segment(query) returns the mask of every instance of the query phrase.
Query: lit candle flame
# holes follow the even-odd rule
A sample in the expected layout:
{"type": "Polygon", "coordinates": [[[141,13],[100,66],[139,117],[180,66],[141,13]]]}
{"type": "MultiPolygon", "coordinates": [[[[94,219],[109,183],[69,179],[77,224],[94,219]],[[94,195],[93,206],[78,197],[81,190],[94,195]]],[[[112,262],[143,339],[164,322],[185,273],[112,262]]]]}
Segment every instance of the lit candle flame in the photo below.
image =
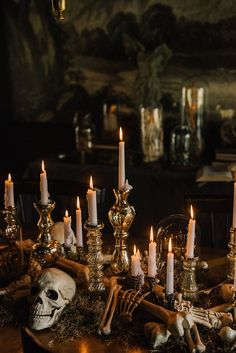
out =
{"type": "Polygon", "coordinates": [[[90,177],[90,189],[94,190],[93,189],[93,180],[91,175],[90,177]]]}
{"type": "Polygon", "coordinates": [[[42,160],[42,172],[46,171],[45,170],[44,160],[42,160]]]}
{"type": "Polygon", "coordinates": [[[77,209],[81,208],[80,207],[80,200],[78,195],[77,197],[77,209]]]}
{"type": "Polygon", "coordinates": [[[168,252],[172,252],[172,241],[170,236],[168,246],[168,252]]]}
{"type": "Polygon", "coordinates": [[[134,255],[136,255],[136,245],[134,245],[134,255]]]}
{"type": "Polygon", "coordinates": [[[191,220],[192,219],[194,219],[193,208],[191,204],[190,209],[191,220]]]}
{"type": "Polygon", "coordinates": [[[8,181],[11,181],[11,174],[9,172],[8,177],[8,181]]]}
{"type": "Polygon", "coordinates": [[[150,233],[150,242],[153,242],[153,226],[151,226],[150,233]]]}
{"type": "Polygon", "coordinates": [[[65,217],[68,217],[69,215],[68,210],[66,210],[65,213],[65,217]]]}
{"type": "Polygon", "coordinates": [[[119,137],[120,141],[123,141],[123,131],[121,127],[120,126],[119,133],[119,137]]]}

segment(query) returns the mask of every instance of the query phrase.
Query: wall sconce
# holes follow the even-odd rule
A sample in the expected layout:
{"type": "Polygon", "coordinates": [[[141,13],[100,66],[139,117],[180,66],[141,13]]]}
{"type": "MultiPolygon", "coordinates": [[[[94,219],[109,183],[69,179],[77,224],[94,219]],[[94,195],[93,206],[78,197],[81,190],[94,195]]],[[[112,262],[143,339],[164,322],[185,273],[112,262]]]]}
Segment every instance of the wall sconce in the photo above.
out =
{"type": "Polygon", "coordinates": [[[66,0],[51,0],[52,8],[53,13],[56,19],[60,22],[62,22],[64,19],[64,12],[66,8],[66,0]]]}

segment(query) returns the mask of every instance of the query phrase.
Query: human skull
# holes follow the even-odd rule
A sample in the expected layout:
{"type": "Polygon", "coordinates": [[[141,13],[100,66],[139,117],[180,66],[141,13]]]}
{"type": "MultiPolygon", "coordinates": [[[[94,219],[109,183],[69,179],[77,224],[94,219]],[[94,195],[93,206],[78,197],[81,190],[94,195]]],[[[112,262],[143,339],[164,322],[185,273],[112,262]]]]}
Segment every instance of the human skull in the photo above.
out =
{"type": "Polygon", "coordinates": [[[41,330],[53,326],[58,320],[63,310],[67,304],[71,301],[75,294],[76,288],[75,282],[71,276],[64,272],[58,269],[54,268],[47,268],[42,271],[36,279],[33,284],[31,290],[31,294],[29,298],[31,306],[30,308],[29,323],[30,328],[36,330],[41,330]]]}

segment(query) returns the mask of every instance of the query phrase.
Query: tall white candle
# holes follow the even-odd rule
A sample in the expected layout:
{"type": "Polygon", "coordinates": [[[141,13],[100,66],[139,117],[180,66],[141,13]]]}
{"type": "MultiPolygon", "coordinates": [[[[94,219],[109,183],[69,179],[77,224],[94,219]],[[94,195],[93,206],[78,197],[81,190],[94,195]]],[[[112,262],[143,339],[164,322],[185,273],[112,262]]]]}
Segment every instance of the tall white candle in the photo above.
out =
{"type": "Polygon", "coordinates": [[[153,228],[151,225],[150,236],[149,250],[148,261],[148,277],[155,277],[156,275],[157,266],[156,265],[156,243],[153,238],[153,228]]]}
{"type": "Polygon", "coordinates": [[[136,247],[134,244],[134,252],[132,256],[131,257],[131,276],[136,276],[134,277],[138,276],[139,272],[139,267],[140,259],[136,252],[136,247]]]}
{"type": "Polygon", "coordinates": [[[9,179],[5,180],[5,187],[4,200],[4,204],[5,208],[10,207],[8,206],[14,207],[14,185],[12,180],[11,179],[11,175],[9,172],[8,177],[8,178],[9,179]]]}
{"type": "Polygon", "coordinates": [[[168,249],[167,260],[167,264],[166,283],[166,294],[172,294],[174,291],[174,255],[172,251],[171,238],[170,236],[169,240],[168,249]]]}
{"type": "Polygon", "coordinates": [[[80,247],[83,247],[83,242],[82,225],[82,217],[80,205],[80,200],[78,195],[77,197],[77,201],[76,218],[76,245],[80,247]]]}
{"type": "Polygon", "coordinates": [[[186,248],[186,252],[185,254],[186,258],[194,258],[194,253],[195,235],[195,229],[196,221],[194,218],[193,213],[193,209],[191,204],[190,211],[191,217],[189,221],[188,228],[187,241],[186,248]]]}
{"type": "Polygon", "coordinates": [[[47,176],[44,164],[44,161],[42,161],[42,173],[40,175],[40,186],[41,200],[41,204],[47,205],[48,203],[48,198],[49,196],[48,191],[48,187],[47,176]]]}
{"type": "Polygon", "coordinates": [[[71,217],[69,215],[67,209],[65,212],[65,216],[63,217],[64,223],[64,243],[65,247],[69,247],[71,246],[73,241],[71,225],[71,217]]]}
{"type": "Polygon", "coordinates": [[[125,143],[123,140],[123,132],[121,127],[120,126],[119,135],[120,140],[119,145],[119,153],[118,172],[118,189],[120,190],[124,190],[125,188],[125,143]]]}
{"type": "Polygon", "coordinates": [[[92,175],[90,178],[90,187],[87,192],[87,196],[88,208],[89,224],[95,226],[97,225],[97,205],[96,196],[96,192],[93,188],[93,184],[92,175]]]}
{"type": "Polygon", "coordinates": [[[236,182],[234,182],[234,187],[233,202],[233,214],[232,227],[235,228],[236,228],[236,182]]]}

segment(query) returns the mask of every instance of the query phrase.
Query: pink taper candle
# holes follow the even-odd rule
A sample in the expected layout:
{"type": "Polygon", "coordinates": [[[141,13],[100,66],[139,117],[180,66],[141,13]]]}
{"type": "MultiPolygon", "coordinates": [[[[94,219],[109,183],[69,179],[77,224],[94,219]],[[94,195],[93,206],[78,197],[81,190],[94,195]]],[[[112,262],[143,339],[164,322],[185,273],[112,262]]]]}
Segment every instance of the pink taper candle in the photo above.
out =
{"type": "Polygon", "coordinates": [[[14,207],[14,185],[11,179],[11,175],[9,172],[8,177],[8,178],[9,179],[5,180],[5,189],[4,200],[4,204],[5,208],[10,207],[8,206],[14,207]]]}
{"type": "Polygon", "coordinates": [[[82,218],[80,204],[79,196],[77,196],[77,201],[76,218],[76,245],[79,247],[83,247],[83,242],[82,225],[82,218]]]}
{"type": "Polygon", "coordinates": [[[119,145],[119,154],[118,173],[118,189],[120,190],[124,190],[125,188],[125,143],[123,140],[123,132],[121,127],[120,126],[119,135],[120,140],[119,145]]]}
{"type": "Polygon", "coordinates": [[[186,252],[185,254],[186,258],[194,258],[194,253],[195,235],[195,230],[196,220],[194,220],[193,212],[193,208],[191,204],[190,211],[191,217],[189,221],[188,228],[187,241],[186,248],[186,252]]]}
{"type": "Polygon", "coordinates": [[[97,225],[97,205],[96,196],[96,192],[93,188],[93,180],[91,175],[90,180],[90,187],[87,192],[88,211],[89,220],[89,224],[95,226],[97,225]]]}
{"type": "Polygon", "coordinates": [[[42,161],[42,173],[40,175],[40,185],[41,199],[41,203],[45,205],[48,204],[48,187],[47,176],[44,164],[44,161],[42,161]]]}
{"type": "Polygon", "coordinates": [[[234,182],[234,188],[233,203],[233,214],[232,227],[235,228],[236,228],[236,182],[234,182]]]}
{"type": "Polygon", "coordinates": [[[166,284],[166,294],[170,295],[171,294],[174,292],[174,255],[172,251],[171,236],[169,239],[168,249],[167,260],[167,265],[166,284]]]}
{"type": "Polygon", "coordinates": [[[156,265],[156,243],[153,238],[153,228],[151,225],[150,236],[149,248],[148,261],[148,277],[155,277],[156,275],[157,266],[156,265]]]}

